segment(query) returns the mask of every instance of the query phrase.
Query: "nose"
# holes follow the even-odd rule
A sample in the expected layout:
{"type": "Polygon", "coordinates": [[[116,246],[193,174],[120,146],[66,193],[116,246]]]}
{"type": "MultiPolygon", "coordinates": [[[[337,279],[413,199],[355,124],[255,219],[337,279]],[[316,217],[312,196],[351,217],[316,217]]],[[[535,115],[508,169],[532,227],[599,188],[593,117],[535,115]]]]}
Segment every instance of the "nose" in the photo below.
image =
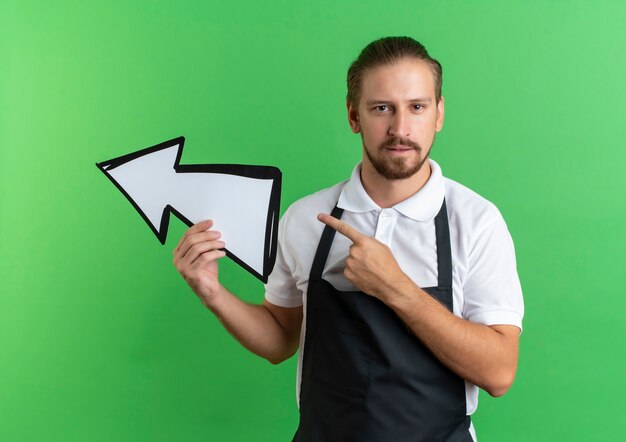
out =
{"type": "Polygon", "coordinates": [[[406,137],[410,136],[410,119],[406,112],[402,110],[397,110],[393,115],[391,119],[389,128],[388,133],[392,136],[406,137]]]}

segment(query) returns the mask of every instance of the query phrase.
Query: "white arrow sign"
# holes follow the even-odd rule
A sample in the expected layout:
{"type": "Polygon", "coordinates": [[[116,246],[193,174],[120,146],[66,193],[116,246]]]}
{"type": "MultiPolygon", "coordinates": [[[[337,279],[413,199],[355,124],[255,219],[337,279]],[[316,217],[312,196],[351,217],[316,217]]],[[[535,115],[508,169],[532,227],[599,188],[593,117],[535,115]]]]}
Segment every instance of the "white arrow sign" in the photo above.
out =
{"type": "Polygon", "coordinates": [[[206,219],[212,219],[215,223],[213,229],[221,232],[227,256],[266,283],[275,262],[281,186],[281,172],[277,167],[230,164],[214,164],[180,165],[184,141],[184,136],[151,147],[110,160],[96,164],[128,199],[164,245],[171,212],[189,226],[206,219]]]}

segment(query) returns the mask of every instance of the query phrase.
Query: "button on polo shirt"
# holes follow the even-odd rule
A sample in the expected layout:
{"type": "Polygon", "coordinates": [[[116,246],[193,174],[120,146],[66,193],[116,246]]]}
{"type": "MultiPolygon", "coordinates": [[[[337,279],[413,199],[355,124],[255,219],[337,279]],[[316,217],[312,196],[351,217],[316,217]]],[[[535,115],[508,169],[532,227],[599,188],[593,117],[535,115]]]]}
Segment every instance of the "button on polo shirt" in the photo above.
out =
{"type": "MultiPolygon", "coordinates": [[[[498,209],[484,198],[462,185],[442,175],[441,168],[430,158],[431,175],[426,183],[417,193],[391,208],[380,208],[369,196],[363,187],[360,178],[361,164],[357,164],[349,180],[296,201],[285,212],[279,223],[277,261],[267,283],[265,297],[272,304],[287,307],[306,306],[308,280],[314,255],[324,226],[317,218],[318,212],[330,213],[335,204],[344,210],[342,220],[367,236],[373,237],[389,246],[400,267],[419,287],[437,286],[437,257],[434,220],[445,197],[448,211],[453,269],[453,313],[467,320],[485,325],[506,324],[521,327],[524,309],[521,288],[517,274],[514,247],[506,225],[498,209]]],[[[322,277],[341,291],[357,290],[342,276],[351,241],[341,234],[336,233],[322,277]]],[[[467,414],[473,413],[477,406],[478,388],[466,382],[467,414]]],[[[302,328],[298,366],[297,395],[298,399],[306,322],[306,316],[302,328]]]]}

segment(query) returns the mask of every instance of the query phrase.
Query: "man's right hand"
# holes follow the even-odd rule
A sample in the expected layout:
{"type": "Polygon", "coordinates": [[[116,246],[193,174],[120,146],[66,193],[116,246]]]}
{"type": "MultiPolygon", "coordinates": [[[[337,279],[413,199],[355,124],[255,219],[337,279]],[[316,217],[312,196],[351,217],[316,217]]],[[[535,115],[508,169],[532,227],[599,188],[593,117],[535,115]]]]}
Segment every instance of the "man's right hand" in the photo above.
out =
{"type": "Polygon", "coordinates": [[[221,233],[210,229],[213,225],[213,220],[207,220],[198,223],[188,229],[184,234],[173,252],[173,263],[178,271],[187,283],[208,308],[218,295],[221,287],[218,278],[218,260],[226,255],[223,250],[218,250],[225,247],[225,243],[219,240],[221,233]]]}
{"type": "Polygon", "coordinates": [[[293,355],[298,348],[303,314],[303,306],[288,308],[274,305],[265,300],[262,305],[251,304],[242,301],[221,285],[218,279],[218,260],[226,255],[222,249],[226,244],[219,240],[221,233],[209,229],[214,225],[210,219],[199,223],[188,229],[173,252],[175,267],[185,280],[206,306],[214,313],[231,335],[241,343],[245,348],[275,364],[282,362],[293,355]]]}

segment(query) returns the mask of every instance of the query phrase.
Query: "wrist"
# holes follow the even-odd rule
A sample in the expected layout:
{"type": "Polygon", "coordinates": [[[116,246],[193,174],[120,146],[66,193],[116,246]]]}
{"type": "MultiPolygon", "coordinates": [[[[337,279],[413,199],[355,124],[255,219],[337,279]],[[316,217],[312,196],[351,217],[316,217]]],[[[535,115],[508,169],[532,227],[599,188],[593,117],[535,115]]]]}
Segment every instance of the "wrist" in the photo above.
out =
{"type": "Polygon", "coordinates": [[[206,293],[202,293],[200,296],[202,303],[209,309],[214,312],[219,309],[220,305],[225,298],[226,290],[219,282],[216,287],[206,293]]]}
{"type": "Polygon", "coordinates": [[[416,299],[416,292],[419,288],[406,274],[402,273],[400,278],[394,278],[394,282],[389,287],[383,300],[383,302],[393,309],[402,308],[411,301],[416,299]]]}

